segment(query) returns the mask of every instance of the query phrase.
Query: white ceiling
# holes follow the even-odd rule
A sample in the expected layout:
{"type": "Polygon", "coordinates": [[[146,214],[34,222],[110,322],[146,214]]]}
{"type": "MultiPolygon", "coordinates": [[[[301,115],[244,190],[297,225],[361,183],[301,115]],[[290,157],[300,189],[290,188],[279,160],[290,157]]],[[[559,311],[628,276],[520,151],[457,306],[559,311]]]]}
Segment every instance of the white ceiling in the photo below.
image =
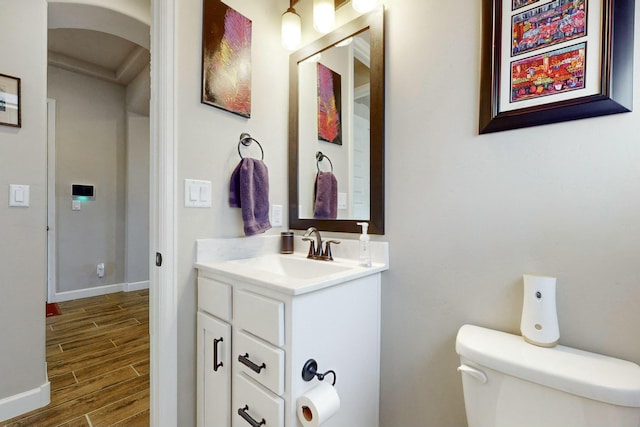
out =
{"type": "Polygon", "coordinates": [[[98,31],[79,29],[57,28],[59,29],[49,29],[48,34],[49,65],[51,65],[126,86],[149,64],[150,56],[148,50],[132,42],[113,35],[98,31]]]}

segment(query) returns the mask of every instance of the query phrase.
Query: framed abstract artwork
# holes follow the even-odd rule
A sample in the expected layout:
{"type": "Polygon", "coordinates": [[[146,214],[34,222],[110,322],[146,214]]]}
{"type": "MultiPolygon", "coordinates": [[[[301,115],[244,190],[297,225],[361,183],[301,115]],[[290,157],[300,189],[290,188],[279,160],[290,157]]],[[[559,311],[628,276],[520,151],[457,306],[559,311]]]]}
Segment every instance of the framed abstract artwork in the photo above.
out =
{"type": "Polygon", "coordinates": [[[483,0],[483,25],[479,130],[480,134],[631,111],[633,98],[633,72],[634,0],[483,0]]]}
{"type": "Polygon", "coordinates": [[[20,78],[13,77],[8,75],[0,74],[0,125],[16,127],[21,128],[21,82],[20,78]]]}
{"type": "Polygon", "coordinates": [[[318,78],[317,87],[318,111],[318,139],[340,145],[342,145],[342,105],[341,82],[341,75],[322,64],[318,62],[317,67],[317,74],[318,78]]]}
{"type": "Polygon", "coordinates": [[[252,21],[219,0],[203,0],[202,72],[202,85],[201,102],[233,113],[247,118],[251,117],[251,55],[252,21]]]}

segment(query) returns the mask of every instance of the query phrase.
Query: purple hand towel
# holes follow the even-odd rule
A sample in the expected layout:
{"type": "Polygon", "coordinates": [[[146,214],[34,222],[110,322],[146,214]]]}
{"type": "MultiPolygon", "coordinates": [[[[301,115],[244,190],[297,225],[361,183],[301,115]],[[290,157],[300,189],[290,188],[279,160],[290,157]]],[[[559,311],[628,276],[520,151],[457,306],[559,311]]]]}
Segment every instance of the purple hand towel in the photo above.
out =
{"type": "Polygon", "coordinates": [[[241,208],[240,187],[240,171],[243,161],[241,160],[232,173],[230,180],[229,203],[229,207],[241,208]]]}
{"type": "Polygon", "coordinates": [[[249,158],[243,158],[232,174],[230,182],[229,205],[232,207],[237,207],[241,208],[245,235],[249,236],[264,232],[272,227],[269,221],[269,192],[268,169],[265,163],[261,160],[249,158]]]}
{"type": "Polygon", "coordinates": [[[338,188],[336,176],[331,172],[318,171],[316,178],[314,192],[315,196],[314,205],[314,218],[319,219],[337,219],[337,196],[338,188]]]}

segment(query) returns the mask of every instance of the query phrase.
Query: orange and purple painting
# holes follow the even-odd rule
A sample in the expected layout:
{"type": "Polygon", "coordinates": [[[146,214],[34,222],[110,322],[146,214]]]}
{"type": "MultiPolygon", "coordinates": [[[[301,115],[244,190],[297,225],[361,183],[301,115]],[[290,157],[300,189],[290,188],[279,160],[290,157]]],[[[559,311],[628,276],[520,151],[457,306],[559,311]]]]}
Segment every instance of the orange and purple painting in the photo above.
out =
{"type": "Polygon", "coordinates": [[[585,88],[586,42],[531,57],[511,63],[511,102],[516,102],[585,88]]]}
{"type": "Polygon", "coordinates": [[[318,79],[317,89],[318,107],[318,139],[340,145],[342,145],[341,103],[341,76],[337,73],[322,64],[318,63],[317,69],[318,79]]]}
{"type": "Polygon", "coordinates": [[[203,9],[203,15],[202,90],[202,103],[214,106],[247,118],[251,116],[251,48],[252,22],[240,13],[224,4],[219,0],[204,0],[203,9]]]}

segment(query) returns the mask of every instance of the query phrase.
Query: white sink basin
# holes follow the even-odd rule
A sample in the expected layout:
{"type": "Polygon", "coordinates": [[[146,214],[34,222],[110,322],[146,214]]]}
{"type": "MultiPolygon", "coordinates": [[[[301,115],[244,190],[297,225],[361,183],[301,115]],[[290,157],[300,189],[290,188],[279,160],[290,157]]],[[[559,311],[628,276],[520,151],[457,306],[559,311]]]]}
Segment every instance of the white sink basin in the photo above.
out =
{"type": "Polygon", "coordinates": [[[360,266],[355,260],[347,259],[336,259],[332,261],[314,260],[306,258],[306,254],[296,253],[287,255],[279,254],[268,254],[247,258],[213,262],[203,262],[195,264],[198,268],[208,270],[219,276],[231,278],[296,295],[335,285],[383,271],[388,268],[386,264],[374,262],[371,267],[360,266]]]}
{"type": "Polygon", "coordinates": [[[286,255],[270,254],[252,258],[229,261],[229,263],[242,265],[242,267],[248,270],[259,270],[267,273],[301,279],[317,279],[326,276],[345,272],[354,267],[353,265],[349,266],[331,261],[314,260],[302,258],[298,255],[286,255]]]}

